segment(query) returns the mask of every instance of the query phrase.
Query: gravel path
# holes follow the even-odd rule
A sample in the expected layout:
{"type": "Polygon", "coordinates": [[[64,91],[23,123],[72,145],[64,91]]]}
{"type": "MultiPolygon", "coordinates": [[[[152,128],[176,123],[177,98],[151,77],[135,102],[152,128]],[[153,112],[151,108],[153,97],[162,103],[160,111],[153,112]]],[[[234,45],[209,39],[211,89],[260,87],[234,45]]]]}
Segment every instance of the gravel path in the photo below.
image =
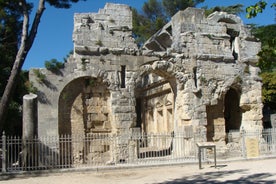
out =
{"type": "Polygon", "coordinates": [[[163,166],[157,167],[137,168],[101,171],[93,171],[77,172],[65,173],[37,174],[16,176],[0,176],[0,183],[3,184],[74,184],[119,184],[166,184],[195,183],[211,183],[215,184],[220,183],[250,184],[257,183],[269,184],[276,183],[276,158],[271,159],[228,162],[219,162],[217,169],[207,163],[203,163],[203,169],[199,170],[197,164],[182,165],[174,166],[163,166]]]}

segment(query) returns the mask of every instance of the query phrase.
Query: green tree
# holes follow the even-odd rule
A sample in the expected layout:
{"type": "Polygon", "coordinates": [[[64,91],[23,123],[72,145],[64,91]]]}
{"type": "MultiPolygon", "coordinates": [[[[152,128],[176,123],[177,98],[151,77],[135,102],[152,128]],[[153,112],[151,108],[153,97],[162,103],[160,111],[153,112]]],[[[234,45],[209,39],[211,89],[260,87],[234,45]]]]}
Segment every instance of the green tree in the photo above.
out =
{"type": "MultiPolygon", "coordinates": [[[[258,14],[263,12],[268,4],[266,1],[262,0],[258,1],[253,5],[247,7],[246,9],[247,15],[246,14],[247,18],[252,18],[257,16],[258,14]]],[[[271,3],[271,5],[269,6],[276,8],[276,3],[271,3]]]]}
{"type": "Polygon", "coordinates": [[[59,61],[56,59],[52,59],[49,61],[45,61],[44,65],[46,69],[52,71],[54,73],[59,74],[60,70],[60,69],[64,68],[64,63],[59,61]]]}
{"type": "Polygon", "coordinates": [[[159,3],[155,0],[153,0],[148,3],[146,2],[143,7],[143,13],[139,13],[135,8],[132,9],[133,25],[133,34],[137,44],[140,46],[151,36],[164,26],[167,21],[164,15],[165,14],[159,14],[164,11],[154,10],[155,9],[154,5],[158,3],[159,8],[160,10],[160,3],[159,3]]]}
{"type": "Polygon", "coordinates": [[[148,38],[154,34],[160,29],[169,21],[172,16],[180,10],[184,10],[188,7],[194,7],[199,3],[204,2],[204,0],[162,0],[164,1],[158,0],[147,0],[149,1],[145,2],[142,9],[143,10],[140,14],[136,9],[133,9],[133,33],[135,38],[138,45],[142,45],[148,38]]]}
{"type": "Polygon", "coordinates": [[[151,21],[156,21],[158,18],[165,19],[166,17],[164,10],[164,7],[163,7],[161,2],[157,0],[148,0],[148,2],[145,2],[142,8],[144,13],[148,19],[153,20],[151,21]]]}
{"type": "Polygon", "coordinates": [[[262,48],[260,52],[258,54],[260,58],[259,61],[258,65],[260,68],[262,72],[272,72],[276,67],[276,24],[271,25],[255,27],[252,30],[252,31],[255,37],[260,39],[260,40],[262,44],[262,48]]]}
{"type": "Polygon", "coordinates": [[[238,15],[244,12],[243,6],[244,7],[242,4],[235,4],[237,5],[225,6],[218,6],[211,8],[206,7],[208,6],[202,8],[206,9],[205,10],[205,15],[207,16],[216,11],[221,12],[226,12],[230,14],[233,14],[238,15]]]}
{"type": "MultiPolygon", "coordinates": [[[[5,119],[6,112],[10,102],[10,100],[14,92],[20,73],[22,67],[24,63],[26,57],[28,53],[31,48],[36,36],[41,18],[44,12],[45,8],[45,3],[49,3],[52,6],[59,8],[70,8],[71,4],[80,1],[78,0],[39,0],[38,5],[31,27],[29,23],[30,21],[29,16],[31,12],[32,8],[32,4],[24,0],[15,0],[7,2],[7,0],[0,0],[1,8],[4,10],[1,12],[5,12],[7,10],[11,12],[14,11],[18,12],[20,17],[22,20],[21,37],[17,40],[18,46],[16,53],[16,55],[13,59],[13,64],[9,78],[4,91],[1,98],[0,105],[0,131],[2,132],[5,119]],[[10,6],[10,10],[6,7],[10,6]]],[[[1,23],[3,22],[1,19],[1,23]]]]}
{"type": "Polygon", "coordinates": [[[163,0],[163,2],[162,0],[163,6],[166,12],[167,16],[171,17],[176,13],[181,10],[183,10],[187,8],[188,7],[194,7],[200,3],[204,2],[204,0],[163,0]]]}
{"type": "Polygon", "coordinates": [[[276,73],[275,71],[273,72],[264,72],[259,75],[262,77],[263,84],[262,91],[262,97],[264,105],[268,106],[271,110],[275,112],[276,110],[276,73]]]}
{"type": "Polygon", "coordinates": [[[261,50],[258,54],[259,58],[258,66],[259,66],[261,70],[261,74],[260,75],[262,78],[263,83],[262,92],[263,103],[267,106],[274,111],[276,111],[276,24],[273,25],[263,26],[253,28],[252,31],[255,37],[259,38],[262,44],[262,46],[261,50]]]}
{"type": "MultiPolygon", "coordinates": [[[[0,0],[0,74],[0,94],[3,94],[6,85],[13,65],[14,59],[17,53],[21,31],[22,23],[21,16],[22,18],[22,9],[20,5],[18,0],[0,0]]],[[[7,107],[5,115],[7,116],[5,123],[2,125],[5,127],[5,131],[11,135],[20,135],[22,131],[21,130],[22,108],[21,110],[22,98],[25,93],[26,95],[26,89],[24,85],[27,79],[27,72],[23,71],[20,73],[20,77],[17,82],[18,84],[15,91],[14,95],[11,97],[10,102],[7,107]]]]}

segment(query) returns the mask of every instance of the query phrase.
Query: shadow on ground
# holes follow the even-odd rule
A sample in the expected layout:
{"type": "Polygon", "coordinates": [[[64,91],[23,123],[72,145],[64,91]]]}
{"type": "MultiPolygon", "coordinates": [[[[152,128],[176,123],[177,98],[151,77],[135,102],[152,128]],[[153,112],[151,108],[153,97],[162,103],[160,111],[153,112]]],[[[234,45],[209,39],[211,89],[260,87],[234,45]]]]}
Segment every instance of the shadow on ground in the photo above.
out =
{"type": "Polygon", "coordinates": [[[189,176],[160,183],[158,184],[183,184],[188,183],[207,184],[205,183],[212,184],[226,183],[229,184],[257,184],[255,183],[262,184],[271,184],[276,183],[276,180],[267,180],[268,177],[273,176],[272,174],[268,173],[263,173],[249,174],[245,173],[249,170],[232,170],[228,171],[220,171],[208,172],[189,176]],[[226,180],[222,178],[227,178],[227,177],[234,178],[236,179],[232,179],[226,180]],[[232,175],[238,175],[238,177],[237,178],[232,175]],[[240,176],[243,175],[245,176],[240,176]]]}
{"type": "Polygon", "coordinates": [[[16,173],[14,174],[6,174],[0,175],[0,181],[3,181],[15,179],[22,179],[37,177],[44,176],[47,174],[43,173],[36,173],[20,174],[16,173]]]}

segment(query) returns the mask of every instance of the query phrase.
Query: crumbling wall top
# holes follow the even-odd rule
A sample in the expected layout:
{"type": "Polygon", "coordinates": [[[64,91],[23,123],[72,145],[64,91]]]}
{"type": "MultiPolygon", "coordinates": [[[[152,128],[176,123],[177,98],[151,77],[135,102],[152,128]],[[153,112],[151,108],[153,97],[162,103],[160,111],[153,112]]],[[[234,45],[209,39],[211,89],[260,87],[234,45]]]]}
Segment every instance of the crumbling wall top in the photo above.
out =
{"type": "Polygon", "coordinates": [[[195,58],[205,60],[211,60],[229,62],[233,62],[237,61],[244,62],[251,62],[255,63],[259,60],[256,56],[260,49],[260,43],[255,39],[239,17],[235,15],[222,12],[215,12],[207,17],[205,17],[204,9],[188,8],[183,11],[180,11],[174,15],[169,23],[160,31],[151,37],[145,44],[143,48],[143,54],[160,55],[171,55],[174,53],[182,53],[188,58],[195,58]]]}
{"type": "Polygon", "coordinates": [[[208,21],[212,21],[216,23],[221,22],[223,22],[231,24],[243,24],[243,23],[240,17],[239,17],[235,15],[226,13],[227,12],[216,12],[218,11],[215,12],[211,14],[207,17],[208,21]]]}
{"type": "Polygon", "coordinates": [[[74,46],[74,50],[76,54],[85,55],[98,55],[100,51],[106,53],[111,50],[122,51],[122,53],[126,49],[138,49],[132,37],[132,12],[129,6],[120,4],[107,3],[104,8],[99,10],[98,13],[79,13],[74,15],[74,29],[73,36],[74,46]]]}

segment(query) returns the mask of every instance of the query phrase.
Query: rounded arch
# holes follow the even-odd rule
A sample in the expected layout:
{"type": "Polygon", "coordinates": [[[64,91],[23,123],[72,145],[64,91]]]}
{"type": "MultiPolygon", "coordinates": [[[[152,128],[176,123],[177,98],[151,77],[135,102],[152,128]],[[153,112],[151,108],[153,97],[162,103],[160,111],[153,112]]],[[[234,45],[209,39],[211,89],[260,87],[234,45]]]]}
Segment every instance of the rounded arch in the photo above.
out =
{"type": "Polygon", "coordinates": [[[230,24],[241,24],[242,22],[242,21],[238,16],[231,14],[229,14],[225,12],[217,12],[217,11],[213,13],[207,17],[208,20],[213,21],[217,23],[218,22],[224,22],[230,24]]]}
{"type": "Polygon", "coordinates": [[[168,61],[163,60],[161,61],[154,61],[146,63],[140,66],[137,77],[136,88],[140,88],[148,84],[146,83],[145,82],[145,77],[146,77],[150,74],[154,74],[163,78],[167,80],[170,84],[174,94],[176,96],[177,91],[176,86],[176,79],[174,71],[174,64],[168,61]]]}
{"type": "Polygon", "coordinates": [[[137,122],[136,126],[141,128],[141,131],[145,133],[170,133],[174,131],[174,117],[176,93],[176,79],[173,74],[172,70],[173,66],[171,62],[165,61],[156,61],[149,64],[149,63],[140,67],[140,72],[136,86],[135,94],[136,98],[136,104],[137,122]]]}
{"type": "Polygon", "coordinates": [[[103,82],[103,78],[98,78],[86,76],[87,77],[80,77],[73,80],[65,86],[60,94],[58,108],[58,129],[60,135],[70,135],[72,142],[67,144],[67,149],[64,149],[63,143],[60,144],[60,151],[63,152],[71,151],[72,157],[70,161],[74,163],[84,162],[88,160],[90,162],[96,159],[101,155],[109,155],[111,158],[110,145],[106,145],[105,149],[101,150],[96,150],[93,144],[93,140],[91,139],[96,133],[105,136],[112,131],[112,127],[111,122],[110,91],[107,84],[103,82]],[[81,139],[84,139],[88,141],[78,141],[81,139]]]}
{"type": "Polygon", "coordinates": [[[111,130],[111,124],[109,120],[110,105],[109,104],[110,93],[107,84],[103,82],[102,78],[97,78],[86,76],[84,77],[80,77],[73,80],[66,85],[61,92],[59,97],[58,114],[58,126],[60,135],[64,134],[71,135],[75,134],[78,135],[85,135],[92,132],[99,131],[106,132],[111,130]]]}
{"type": "Polygon", "coordinates": [[[229,24],[236,24],[238,23],[234,20],[227,17],[228,18],[225,17],[223,17],[219,19],[218,22],[223,22],[229,24]]]}
{"type": "Polygon", "coordinates": [[[62,90],[59,97],[58,108],[58,127],[59,135],[72,135],[71,115],[71,109],[75,100],[77,97],[81,92],[84,86],[84,77],[80,77],[80,78],[75,79],[68,83],[62,90]]]}
{"type": "Polygon", "coordinates": [[[69,84],[73,81],[78,79],[81,78],[90,78],[88,77],[96,78],[100,78],[104,84],[105,83],[109,87],[111,84],[111,82],[108,76],[109,74],[108,72],[102,69],[96,67],[95,65],[95,69],[91,70],[83,71],[72,72],[71,74],[65,76],[62,81],[61,80],[59,85],[62,91],[68,84],[69,84]]]}

